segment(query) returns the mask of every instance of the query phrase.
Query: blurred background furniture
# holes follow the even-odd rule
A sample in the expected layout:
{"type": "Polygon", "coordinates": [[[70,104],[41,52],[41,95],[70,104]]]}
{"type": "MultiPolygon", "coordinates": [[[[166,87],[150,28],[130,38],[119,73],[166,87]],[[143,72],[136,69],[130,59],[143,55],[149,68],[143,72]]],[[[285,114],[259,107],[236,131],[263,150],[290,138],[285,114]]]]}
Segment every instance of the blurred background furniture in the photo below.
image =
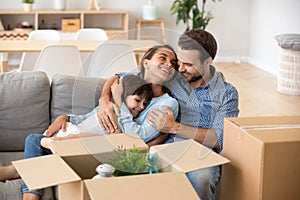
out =
{"type": "MultiPolygon", "coordinates": [[[[93,41],[81,40],[61,40],[57,41],[43,40],[36,40],[32,41],[26,40],[22,40],[18,41],[14,40],[0,40],[0,53],[5,53],[28,52],[40,52],[43,48],[44,46],[52,44],[61,45],[73,45],[77,46],[80,52],[93,52],[99,44],[104,42],[107,43],[119,43],[131,45],[138,62],[140,59],[140,55],[146,52],[148,48],[161,44],[153,40],[112,40],[102,41],[96,40],[98,41],[92,40],[93,41]]],[[[4,72],[6,71],[2,71],[0,72],[4,72]]]]}
{"type": "Polygon", "coordinates": [[[137,40],[144,39],[152,39],[156,40],[161,43],[165,44],[166,42],[165,32],[164,21],[163,19],[147,20],[143,19],[137,19],[137,40]]]}
{"type": "MultiPolygon", "coordinates": [[[[29,33],[33,30],[22,29],[24,30],[16,31],[6,31],[0,30],[0,40],[27,40],[29,33]]],[[[0,62],[1,68],[0,72],[7,71],[8,71],[9,66],[8,65],[8,53],[5,52],[1,53],[0,52],[0,56],[1,64],[0,62]]],[[[1,23],[1,18],[0,21],[1,23]]]]}
{"type": "MultiPolygon", "coordinates": [[[[54,30],[35,30],[29,33],[28,40],[32,41],[33,40],[60,40],[60,35],[58,31],[54,30]]],[[[34,66],[39,55],[40,54],[36,52],[32,52],[30,53],[24,52],[22,55],[19,67],[19,71],[29,71],[33,70],[34,66]]]]}
{"type": "MultiPolygon", "coordinates": [[[[31,22],[31,26],[36,30],[43,29],[55,29],[61,32],[63,24],[62,21],[69,21],[65,19],[78,19],[80,23],[79,28],[101,28],[105,30],[110,38],[114,38],[120,35],[125,37],[121,39],[127,39],[128,26],[129,20],[129,12],[125,10],[113,9],[101,9],[96,11],[84,10],[46,10],[40,9],[42,10],[33,10],[25,14],[23,10],[0,10],[0,15],[2,20],[3,26],[7,30],[11,29],[17,26],[18,21],[15,20],[16,17],[20,17],[25,21],[31,22]]],[[[71,26],[73,24],[68,24],[71,26]]]]}
{"type": "Polygon", "coordinates": [[[300,34],[293,34],[289,33],[287,34],[280,34],[275,36],[275,40],[276,39],[280,48],[280,52],[279,65],[277,81],[277,90],[282,93],[290,95],[300,95],[300,34]]]}
{"type": "Polygon", "coordinates": [[[76,40],[108,40],[108,38],[107,34],[105,30],[100,28],[84,28],[76,31],[74,38],[76,40]]]}
{"type": "Polygon", "coordinates": [[[34,71],[45,71],[49,79],[49,81],[51,80],[54,74],[62,74],[67,75],[82,76],[84,75],[81,69],[82,69],[82,63],[81,61],[79,49],[74,45],[46,45],[42,50],[34,67],[34,71]]]}
{"type": "Polygon", "coordinates": [[[132,46],[128,44],[118,43],[107,43],[105,42],[98,45],[95,51],[92,56],[90,64],[87,70],[87,76],[94,77],[108,78],[112,76],[117,72],[133,71],[137,71],[138,69],[136,58],[132,46]]]}
{"type": "MultiPolygon", "coordinates": [[[[74,38],[76,40],[97,40],[104,41],[108,40],[108,36],[105,30],[100,28],[84,28],[76,31],[74,38]]],[[[93,53],[91,52],[81,52],[80,54],[84,69],[87,69],[90,63],[91,58],[93,53]]]]}

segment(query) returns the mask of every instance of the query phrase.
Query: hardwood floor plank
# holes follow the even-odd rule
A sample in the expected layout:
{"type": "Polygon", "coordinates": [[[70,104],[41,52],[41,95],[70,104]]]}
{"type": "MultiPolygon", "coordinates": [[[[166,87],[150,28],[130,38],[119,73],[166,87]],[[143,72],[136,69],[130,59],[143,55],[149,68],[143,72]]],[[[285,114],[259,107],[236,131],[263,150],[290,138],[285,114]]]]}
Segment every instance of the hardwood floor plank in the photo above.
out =
{"type": "Polygon", "coordinates": [[[239,93],[239,100],[240,116],[269,116],[292,115],[300,115],[300,96],[295,96],[283,94],[277,91],[277,77],[274,75],[269,73],[249,64],[241,63],[243,64],[225,63],[215,63],[216,68],[224,74],[226,80],[234,85],[237,89],[239,93]]]}

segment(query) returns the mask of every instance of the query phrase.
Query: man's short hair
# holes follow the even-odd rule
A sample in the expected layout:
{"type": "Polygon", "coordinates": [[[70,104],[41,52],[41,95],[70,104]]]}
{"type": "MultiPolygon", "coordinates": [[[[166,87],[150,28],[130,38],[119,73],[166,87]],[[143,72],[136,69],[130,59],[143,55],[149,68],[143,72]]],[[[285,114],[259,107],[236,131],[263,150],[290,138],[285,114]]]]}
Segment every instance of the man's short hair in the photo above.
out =
{"type": "Polygon", "coordinates": [[[214,59],[217,51],[217,43],[213,35],[206,31],[201,29],[193,29],[191,30],[186,32],[181,35],[178,41],[178,45],[181,49],[188,50],[196,50],[200,51],[200,58],[201,62],[204,62],[207,58],[212,57],[212,59],[214,59]]]}

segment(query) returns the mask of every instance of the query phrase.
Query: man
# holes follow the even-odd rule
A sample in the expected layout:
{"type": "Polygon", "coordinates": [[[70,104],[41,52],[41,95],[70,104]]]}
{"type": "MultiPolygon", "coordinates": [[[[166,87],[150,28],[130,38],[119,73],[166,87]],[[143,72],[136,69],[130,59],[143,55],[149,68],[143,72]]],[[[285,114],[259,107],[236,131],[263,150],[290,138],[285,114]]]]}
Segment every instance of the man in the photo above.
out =
{"type": "MultiPolygon", "coordinates": [[[[238,92],[232,85],[224,81],[222,74],[217,72],[215,68],[211,65],[216,54],[217,50],[217,44],[215,39],[209,32],[199,29],[194,29],[181,35],[178,42],[178,61],[179,66],[178,71],[166,85],[180,104],[180,116],[175,120],[172,112],[169,108],[165,107],[166,114],[157,110],[152,110],[148,116],[148,122],[157,129],[170,134],[166,142],[174,142],[186,139],[192,138],[196,141],[209,147],[218,152],[222,151],[224,117],[237,117],[239,112],[238,105],[238,92]]],[[[189,172],[187,176],[201,199],[214,199],[216,186],[220,177],[220,166],[189,172]]],[[[106,122],[113,118],[104,113],[100,113],[98,117],[106,122]]],[[[99,122],[111,130],[115,129],[112,124],[99,122]]],[[[103,99],[100,98],[99,104],[103,104],[103,99]]]]}

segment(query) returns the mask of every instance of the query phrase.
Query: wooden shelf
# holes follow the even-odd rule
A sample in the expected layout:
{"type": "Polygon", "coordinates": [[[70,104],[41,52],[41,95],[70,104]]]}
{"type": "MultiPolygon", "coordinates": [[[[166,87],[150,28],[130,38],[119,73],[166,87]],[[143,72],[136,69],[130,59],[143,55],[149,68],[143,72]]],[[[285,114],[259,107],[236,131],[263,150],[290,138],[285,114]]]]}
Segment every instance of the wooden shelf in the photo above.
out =
{"type": "Polygon", "coordinates": [[[66,10],[62,11],[50,10],[35,10],[27,12],[20,10],[0,10],[0,18],[5,29],[10,31],[16,27],[18,23],[22,23],[23,21],[27,21],[33,26],[35,30],[40,29],[45,27],[41,27],[42,21],[44,21],[47,28],[61,30],[61,24],[62,18],[79,18],[81,23],[80,28],[101,28],[107,31],[108,36],[114,38],[120,33],[120,37],[125,37],[122,39],[127,39],[128,25],[129,17],[127,11],[123,10],[66,10]],[[113,23],[114,27],[111,27],[113,23]]]}

